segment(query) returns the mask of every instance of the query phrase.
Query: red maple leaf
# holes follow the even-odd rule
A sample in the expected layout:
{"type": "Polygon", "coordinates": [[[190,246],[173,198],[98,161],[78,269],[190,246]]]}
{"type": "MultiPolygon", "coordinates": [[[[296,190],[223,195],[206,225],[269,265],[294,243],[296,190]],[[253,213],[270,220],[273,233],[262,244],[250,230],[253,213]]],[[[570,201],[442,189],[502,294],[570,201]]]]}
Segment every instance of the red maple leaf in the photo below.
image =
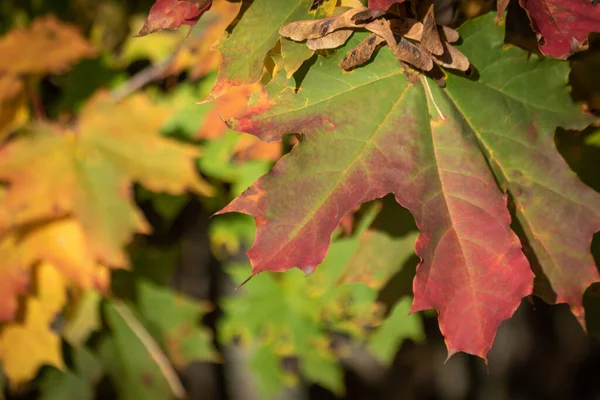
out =
{"type": "Polygon", "coordinates": [[[543,54],[564,60],[576,52],[588,49],[588,35],[593,32],[600,32],[600,5],[594,0],[520,0],[520,4],[527,12],[538,37],[539,47],[543,54]]]}
{"type": "Polygon", "coordinates": [[[369,0],[368,5],[369,8],[373,10],[382,11],[387,11],[393,4],[400,3],[404,2],[404,0],[369,0]]]}
{"type": "Polygon", "coordinates": [[[212,0],[157,0],[151,8],[147,19],[144,25],[138,34],[139,36],[143,36],[159,30],[179,28],[182,25],[188,25],[192,27],[196,24],[202,15],[212,7],[212,0]]]}

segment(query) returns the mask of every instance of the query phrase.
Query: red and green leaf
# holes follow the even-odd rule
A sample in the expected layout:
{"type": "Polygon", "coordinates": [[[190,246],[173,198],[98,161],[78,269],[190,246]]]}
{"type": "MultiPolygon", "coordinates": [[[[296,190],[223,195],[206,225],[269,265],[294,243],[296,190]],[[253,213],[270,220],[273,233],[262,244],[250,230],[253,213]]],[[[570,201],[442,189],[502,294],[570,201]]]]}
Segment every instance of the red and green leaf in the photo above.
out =
{"type": "Polygon", "coordinates": [[[183,25],[187,25],[194,27],[202,15],[212,7],[212,0],[156,0],[151,9],[144,25],[138,34],[140,36],[144,36],[157,31],[167,29],[174,29],[183,25]]]}
{"type": "Polygon", "coordinates": [[[600,5],[594,0],[520,0],[521,6],[527,11],[538,38],[539,47],[543,54],[561,59],[565,59],[576,52],[587,49],[588,45],[588,36],[593,32],[600,32],[600,5]]]}
{"type": "Polygon", "coordinates": [[[503,46],[503,30],[491,14],[466,24],[461,31],[465,42],[459,47],[477,68],[479,76],[473,79],[449,75],[446,90],[403,70],[386,47],[371,64],[347,74],[338,67],[347,50],[357,45],[364,35],[358,34],[333,57],[318,59],[301,82],[300,89],[281,72],[250,103],[246,115],[231,122],[234,129],[253,134],[266,141],[279,140],[288,133],[301,133],[305,139],[260,180],[220,212],[242,212],[255,216],[258,234],[249,253],[255,275],[265,270],[282,271],[295,267],[310,271],[325,258],[332,234],[342,215],[360,204],[393,192],[398,203],[411,211],[421,232],[415,248],[422,260],[414,282],[413,311],[436,307],[450,355],[460,350],[485,358],[500,323],[512,315],[523,297],[531,293],[533,276],[516,235],[512,232],[507,196],[514,201],[518,220],[555,294],[554,302],[568,302],[577,316],[582,314],[582,292],[599,277],[589,251],[592,234],[600,229],[600,197],[580,182],[554,148],[553,137],[555,127],[580,128],[590,122],[569,99],[565,84],[569,67],[561,62],[534,57],[516,48],[503,46]]]}

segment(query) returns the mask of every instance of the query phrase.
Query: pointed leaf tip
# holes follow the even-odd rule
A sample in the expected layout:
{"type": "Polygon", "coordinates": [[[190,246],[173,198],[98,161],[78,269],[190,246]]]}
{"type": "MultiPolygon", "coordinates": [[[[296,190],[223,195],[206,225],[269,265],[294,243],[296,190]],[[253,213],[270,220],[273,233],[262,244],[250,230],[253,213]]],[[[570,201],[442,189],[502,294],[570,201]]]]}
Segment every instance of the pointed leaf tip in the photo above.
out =
{"type": "Polygon", "coordinates": [[[310,266],[306,266],[298,267],[301,271],[305,273],[306,277],[307,276],[311,275],[316,269],[318,267],[315,265],[308,265],[310,266]]]}
{"type": "Polygon", "coordinates": [[[167,29],[174,29],[186,24],[193,28],[203,14],[211,8],[212,4],[212,0],[156,0],[151,9],[144,25],[137,36],[144,36],[157,31],[167,29]]]}

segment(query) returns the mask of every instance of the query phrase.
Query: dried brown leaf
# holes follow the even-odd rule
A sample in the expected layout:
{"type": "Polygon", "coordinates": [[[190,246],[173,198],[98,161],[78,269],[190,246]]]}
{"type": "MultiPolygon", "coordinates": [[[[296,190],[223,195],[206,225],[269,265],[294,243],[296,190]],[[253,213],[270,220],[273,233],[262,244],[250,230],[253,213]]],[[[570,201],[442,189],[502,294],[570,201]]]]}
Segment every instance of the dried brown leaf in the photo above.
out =
{"type": "Polygon", "coordinates": [[[435,63],[444,67],[459,70],[464,72],[469,68],[470,64],[468,58],[457,49],[449,44],[445,44],[444,48],[444,52],[441,56],[433,55],[433,60],[435,63]]]}
{"type": "Polygon", "coordinates": [[[356,20],[352,19],[356,16],[366,11],[371,13],[371,10],[361,9],[351,9],[337,16],[314,20],[306,20],[296,21],[283,25],[279,31],[280,35],[295,41],[301,41],[320,38],[330,33],[339,29],[349,28],[353,28],[364,25],[359,22],[363,20],[363,16],[356,20]]]}
{"type": "Polygon", "coordinates": [[[371,59],[378,46],[385,42],[383,38],[375,34],[372,34],[361,42],[358,46],[351,50],[341,62],[340,67],[345,70],[348,71],[365,63],[371,59]]]}
{"type": "Polygon", "coordinates": [[[442,55],[444,52],[444,48],[440,39],[436,22],[433,10],[433,5],[431,5],[428,10],[423,20],[423,32],[422,37],[420,41],[424,48],[434,55],[442,55]]]}
{"type": "Polygon", "coordinates": [[[385,14],[384,12],[378,10],[364,9],[359,12],[353,15],[352,14],[351,21],[352,21],[358,24],[364,24],[370,22],[374,19],[379,17],[385,14]]]}
{"type": "Polygon", "coordinates": [[[446,67],[465,71],[470,65],[466,57],[452,46],[446,46],[446,41],[455,43],[460,37],[455,30],[445,27],[438,27],[435,20],[434,8],[431,4],[426,6],[426,12],[418,12],[417,15],[424,15],[423,22],[411,18],[399,17],[388,19],[383,17],[383,12],[362,8],[351,9],[339,15],[317,20],[296,21],[285,25],[280,28],[281,35],[295,41],[307,41],[307,47],[312,50],[330,49],[342,46],[351,35],[354,28],[364,28],[375,34],[366,39],[358,46],[347,54],[339,66],[345,70],[350,70],[365,63],[371,58],[377,47],[385,41],[397,58],[401,61],[409,64],[422,71],[431,71],[436,63],[446,67]]]}
{"type": "Polygon", "coordinates": [[[398,36],[403,36],[409,39],[413,40],[420,41],[423,35],[423,24],[415,19],[407,18],[401,19],[394,19],[390,20],[390,25],[393,33],[398,36]]]}
{"type": "Polygon", "coordinates": [[[389,21],[382,19],[378,19],[366,25],[366,28],[384,39],[394,54],[400,61],[404,61],[421,70],[428,71],[433,68],[433,61],[430,55],[418,45],[410,42],[402,36],[397,41],[391,29],[389,21]]]}
{"type": "Polygon", "coordinates": [[[455,30],[447,26],[441,26],[440,33],[441,37],[442,35],[442,40],[447,42],[449,43],[453,43],[457,42],[460,38],[459,33],[455,30]]]}
{"type": "Polygon", "coordinates": [[[352,35],[353,31],[349,29],[342,29],[330,33],[320,38],[312,39],[308,39],[306,45],[310,50],[333,49],[344,45],[351,35],[352,35]]]}

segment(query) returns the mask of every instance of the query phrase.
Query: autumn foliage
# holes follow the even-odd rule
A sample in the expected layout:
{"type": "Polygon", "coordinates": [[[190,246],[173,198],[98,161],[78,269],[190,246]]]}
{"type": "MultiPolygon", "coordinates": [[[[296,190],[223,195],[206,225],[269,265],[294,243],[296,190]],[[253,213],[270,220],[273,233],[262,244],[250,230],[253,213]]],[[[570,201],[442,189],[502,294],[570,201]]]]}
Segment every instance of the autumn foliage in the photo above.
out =
{"type": "MultiPolygon", "coordinates": [[[[532,294],[551,304],[566,303],[584,330],[592,317],[584,306],[584,292],[600,278],[591,250],[593,235],[600,230],[600,195],[579,178],[555,146],[556,130],[589,131],[599,122],[594,100],[583,96],[574,101],[569,87],[570,57],[587,50],[594,32],[600,32],[600,5],[584,0],[521,0],[538,47],[526,49],[507,42],[506,2],[460,25],[441,22],[431,1],[243,0],[156,0],[144,21],[138,21],[114,57],[101,37],[47,14],[0,35],[0,364],[14,391],[36,378],[63,380],[88,393],[107,374],[124,398],[183,398],[186,392],[176,373],[192,361],[220,361],[209,331],[198,322],[213,307],[168,289],[168,274],[140,272],[154,264],[177,264],[165,249],[153,260],[144,243],[157,226],[143,199],[166,221],[182,212],[184,202],[193,197],[213,216],[209,228],[212,253],[222,260],[247,248],[249,265],[231,265],[228,274],[245,291],[243,295],[226,297],[220,306],[226,316],[218,324],[218,341],[254,344],[254,357],[270,367],[289,354],[301,359],[298,373],[340,395],[344,390],[338,362],[342,352],[331,348],[331,331],[342,332],[362,344],[381,362],[387,362],[403,339],[419,340],[423,335],[417,312],[435,308],[449,356],[462,351],[486,360],[499,327],[532,294]],[[397,293],[396,302],[386,310],[377,295],[414,253],[419,259],[409,292],[397,293]],[[70,80],[86,62],[115,75],[77,97],[70,80]],[[49,110],[42,96],[42,82],[62,81],[61,107],[49,110]],[[156,62],[132,77],[122,68],[140,55],[156,62]],[[52,372],[39,378],[42,365],[53,366],[52,372]],[[403,229],[414,222],[419,233],[403,229]],[[409,223],[402,216],[405,209],[413,216],[409,223]],[[396,203],[381,205],[388,194],[396,203]],[[91,375],[90,364],[103,366],[91,375]],[[74,355],[65,357],[65,343],[74,355]]],[[[290,382],[283,372],[259,380],[260,392],[271,395],[290,382]]],[[[600,145],[598,130],[589,139],[591,145],[600,145]]]]}

